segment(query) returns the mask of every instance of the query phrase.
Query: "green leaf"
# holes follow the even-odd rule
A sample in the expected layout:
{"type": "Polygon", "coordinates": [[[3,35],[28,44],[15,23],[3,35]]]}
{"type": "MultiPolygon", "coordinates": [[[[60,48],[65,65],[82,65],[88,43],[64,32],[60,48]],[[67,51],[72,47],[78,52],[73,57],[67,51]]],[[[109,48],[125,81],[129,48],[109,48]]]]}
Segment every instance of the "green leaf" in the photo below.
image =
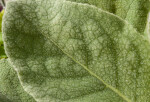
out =
{"type": "Polygon", "coordinates": [[[107,11],[115,14],[124,19],[134,26],[135,27],[137,31],[142,32],[141,34],[143,34],[144,31],[146,26],[147,17],[150,6],[150,1],[148,0],[69,0],[67,1],[72,1],[77,2],[84,3],[96,6],[97,7],[107,11]]]}
{"type": "Polygon", "coordinates": [[[65,1],[70,1],[80,3],[88,4],[93,5],[97,7],[112,13],[115,13],[116,8],[115,5],[115,1],[117,0],[67,0],[65,1]]]}
{"type": "Polygon", "coordinates": [[[1,92],[0,97],[0,102],[35,102],[33,98],[26,93],[23,89],[18,79],[18,78],[17,74],[11,66],[12,65],[8,63],[8,59],[3,59],[1,60],[0,61],[0,94],[1,92]]]}
{"type": "Polygon", "coordinates": [[[37,0],[17,0],[8,3],[7,6],[3,22],[3,29],[5,49],[8,56],[15,69],[17,72],[24,89],[38,101],[41,102],[127,102],[149,102],[150,92],[150,63],[149,65],[150,57],[150,43],[142,36],[128,23],[117,16],[102,10],[96,7],[89,5],[62,0],[43,0],[45,1],[37,0]]]}
{"type": "Polygon", "coordinates": [[[2,37],[2,30],[1,32],[2,25],[1,27],[2,23],[2,17],[4,13],[4,10],[0,12],[0,59],[5,58],[6,58],[6,54],[5,54],[3,42],[2,37]]]}
{"type": "Polygon", "coordinates": [[[0,32],[2,32],[1,27],[2,29],[2,19],[4,12],[4,11],[3,9],[0,13],[0,32]]]}
{"type": "Polygon", "coordinates": [[[117,15],[128,21],[130,23],[138,30],[136,31],[143,32],[144,32],[146,25],[147,17],[149,10],[150,5],[150,1],[148,0],[117,0],[116,3],[116,15],[117,15]]]}
{"type": "Polygon", "coordinates": [[[0,98],[1,102],[11,102],[8,98],[0,93],[0,98]]]}
{"type": "Polygon", "coordinates": [[[2,33],[0,31],[0,59],[5,58],[7,58],[5,53],[4,48],[2,37],[2,33]]]}
{"type": "Polygon", "coordinates": [[[150,39],[150,11],[148,17],[147,21],[147,25],[145,30],[145,34],[148,39],[150,39]]]}

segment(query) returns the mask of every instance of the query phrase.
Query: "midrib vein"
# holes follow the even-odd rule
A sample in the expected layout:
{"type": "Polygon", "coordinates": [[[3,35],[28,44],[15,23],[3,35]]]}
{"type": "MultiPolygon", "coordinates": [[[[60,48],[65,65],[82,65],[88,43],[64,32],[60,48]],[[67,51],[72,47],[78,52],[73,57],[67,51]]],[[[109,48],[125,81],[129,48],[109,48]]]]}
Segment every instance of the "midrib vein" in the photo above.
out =
{"type": "Polygon", "coordinates": [[[67,53],[56,44],[53,40],[49,39],[52,43],[66,55],[70,58],[75,62],[81,66],[86,70],[93,76],[100,80],[105,86],[106,84],[106,88],[107,87],[116,93],[126,101],[129,102],[133,102],[129,99],[118,90],[105,82],[104,80],[93,72],[84,65],[79,62],[70,55],[67,53]]]}

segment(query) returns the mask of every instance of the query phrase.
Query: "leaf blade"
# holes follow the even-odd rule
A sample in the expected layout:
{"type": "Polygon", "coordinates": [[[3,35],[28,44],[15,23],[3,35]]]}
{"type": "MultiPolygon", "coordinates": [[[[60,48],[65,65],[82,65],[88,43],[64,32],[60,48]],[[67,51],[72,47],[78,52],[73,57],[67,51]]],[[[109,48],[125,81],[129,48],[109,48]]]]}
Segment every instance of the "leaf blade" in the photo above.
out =
{"type": "MultiPolygon", "coordinates": [[[[8,60],[9,59],[1,59],[0,62],[0,71],[1,69],[0,76],[0,91],[2,95],[3,95],[8,99],[3,101],[5,102],[22,102],[26,101],[31,102],[35,102],[35,100],[24,91],[22,87],[20,82],[19,81],[17,74],[9,63],[8,60]]],[[[4,97],[2,96],[1,95],[2,99],[4,99],[6,98],[2,98],[4,97]]],[[[4,100],[0,100],[2,101],[4,100]]]]}
{"type": "MultiPolygon", "coordinates": [[[[69,80],[67,84],[65,78],[69,78],[80,77],[80,81],[84,79],[88,82],[90,82],[94,85],[96,85],[99,91],[105,89],[105,85],[95,79],[88,74],[82,67],[77,64],[73,62],[58,49],[53,44],[49,39],[53,40],[62,49],[70,55],[75,59],[92,70],[108,83],[119,90],[133,101],[136,100],[136,84],[140,85],[140,82],[137,83],[135,79],[137,74],[136,70],[144,68],[141,74],[145,71],[148,65],[144,65],[138,64],[140,61],[137,62],[136,60],[140,56],[146,58],[141,61],[146,63],[149,58],[144,56],[148,54],[149,48],[149,44],[136,32],[134,28],[121,19],[109,13],[92,6],[89,6],[76,3],[72,3],[64,1],[61,2],[55,1],[47,3],[49,1],[42,2],[43,8],[36,5],[35,4],[39,2],[32,1],[31,4],[25,3],[27,2],[19,1],[17,7],[7,12],[4,22],[8,21],[6,24],[4,23],[4,30],[6,50],[7,54],[16,68],[22,81],[26,91],[35,97],[37,101],[42,101],[47,99],[49,101],[67,101],[69,99],[73,99],[77,97],[82,96],[80,100],[73,101],[83,101],[83,100],[87,93],[91,93],[95,91],[94,87],[90,88],[91,84],[87,84],[88,89],[84,90],[85,84],[78,85],[82,91],[74,88],[71,90],[75,90],[70,92],[71,88],[70,86],[76,85],[77,80],[73,79],[69,80]],[[142,54],[142,52],[140,52],[138,57],[133,55],[138,53],[138,50],[142,50],[141,43],[143,44],[146,54],[142,54]],[[12,14],[12,11],[14,15],[21,15],[23,17],[21,19],[16,16],[11,20],[8,16],[12,14]],[[43,87],[47,87],[47,94],[51,96],[51,100],[47,97],[41,97],[46,95],[43,92],[46,89],[43,87]],[[123,80],[114,80],[117,78],[117,74],[121,73],[124,74],[118,76],[125,79],[123,80]],[[131,70],[129,71],[134,73],[129,73],[127,77],[125,72],[120,69],[131,70]],[[29,15],[33,16],[37,15],[35,21],[32,21],[29,15]],[[54,79],[63,77],[64,78],[55,83],[54,79]],[[57,86],[56,90],[51,90],[53,84],[57,86]],[[27,7],[33,3],[34,4],[33,9],[27,7]],[[25,23],[19,23],[17,24],[11,21],[17,21],[20,22],[27,22],[25,23]],[[131,86],[130,83],[124,81],[127,79],[133,83],[131,86]],[[91,57],[97,55],[97,50],[100,57],[91,57]],[[62,90],[66,90],[66,92],[58,90],[60,86],[62,90]],[[25,12],[17,12],[19,8],[20,9],[25,12]],[[26,10],[21,6],[23,5],[29,10],[26,10]],[[7,30],[9,26],[15,28],[7,30]],[[87,80],[85,76],[89,75],[87,76],[91,80],[87,80]],[[117,81],[119,81],[120,87],[117,85],[117,81]],[[111,72],[108,73],[104,70],[108,70],[111,72]],[[134,90],[133,92],[130,90],[128,90],[132,88],[134,90]],[[39,9],[39,12],[33,12],[39,9]],[[135,46],[133,50],[132,48],[133,44],[135,46]],[[20,30],[20,26],[24,28],[20,30]],[[96,40],[93,40],[95,36],[96,36],[96,40]],[[91,48],[89,52],[87,48],[91,48]],[[100,50],[105,49],[101,53],[100,50]],[[34,88],[34,86],[38,86],[38,88],[34,88]],[[32,76],[36,79],[31,79],[32,76]],[[46,9],[50,7],[52,9],[46,9]],[[71,28],[74,31],[70,31],[71,28]],[[63,36],[59,36],[60,33],[63,36]],[[100,46],[96,46],[97,43],[100,46]],[[129,54],[125,54],[129,51],[129,54]],[[129,68],[126,68],[127,64],[129,68]],[[16,35],[18,37],[16,40],[16,35]],[[89,56],[88,54],[93,54],[89,56]],[[122,86],[125,84],[127,86],[122,86]],[[83,91],[84,93],[79,93],[83,91]],[[42,94],[37,93],[42,92],[42,94]],[[133,68],[132,70],[132,65],[133,64],[133,68]],[[131,57],[129,56],[131,53],[131,57]],[[119,72],[117,71],[119,68],[119,72]],[[44,50],[40,49],[43,48],[44,50]]],[[[113,101],[125,101],[119,97],[108,89],[106,87],[106,94],[102,95],[102,97],[95,96],[95,100],[104,98],[106,102],[110,100],[105,99],[107,94],[113,101]],[[109,92],[111,95],[109,96],[109,92]]],[[[148,92],[144,91],[145,100],[149,100],[147,98],[148,92]]],[[[138,100],[140,102],[143,97],[144,96],[140,96],[138,100]]],[[[143,81],[147,84],[148,82],[148,78],[143,81]]],[[[13,7],[13,3],[7,7],[13,7]]],[[[144,76],[149,77],[147,74],[144,76]]],[[[84,101],[90,101],[85,99],[84,101]]],[[[143,88],[146,86],[142,86],[143,88]]]]}

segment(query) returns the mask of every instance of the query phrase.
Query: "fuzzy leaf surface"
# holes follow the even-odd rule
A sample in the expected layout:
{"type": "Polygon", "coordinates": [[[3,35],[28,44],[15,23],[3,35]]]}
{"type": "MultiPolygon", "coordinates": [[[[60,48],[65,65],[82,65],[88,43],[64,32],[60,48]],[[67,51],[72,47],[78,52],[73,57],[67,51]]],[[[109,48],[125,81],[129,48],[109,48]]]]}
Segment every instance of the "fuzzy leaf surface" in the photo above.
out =
{"type": "Polygon", "coordinates": [[[150,101],[150,93],[149,89],[150,77],[150,47],[149,42],[142,37],[131,25],[119,17],[93,6],[64,0],[43,0],[45,1],[37,0],[18,0],[7,3],[7,6],[4,17],[3,26],[4,41],[6,53],[18,74],[24,89],[38,101],[41,102],[97,102],[146,102],[150,101]]]}
{"type": "Polygon", "coordinates": [[[150,6],[150,1],[148,0],[67,0],[69,1],[78,2],[80,3],[93,5],[97,7],[112,13],[118,16],[127,21],[134,26],[137,31],[141,32],[142,35],[146,27],[146,25],[147,19],[150,6]]]}
{"type": "Polygon", "coordinates": [[[35,101],[30,95],[26,93],[22,87],[20,82],[19,81],[16,71],[15,72],[11,65],[8,61],[8,59],[1,59],[0,62],[0,102],[35,102],[35,101]]]}

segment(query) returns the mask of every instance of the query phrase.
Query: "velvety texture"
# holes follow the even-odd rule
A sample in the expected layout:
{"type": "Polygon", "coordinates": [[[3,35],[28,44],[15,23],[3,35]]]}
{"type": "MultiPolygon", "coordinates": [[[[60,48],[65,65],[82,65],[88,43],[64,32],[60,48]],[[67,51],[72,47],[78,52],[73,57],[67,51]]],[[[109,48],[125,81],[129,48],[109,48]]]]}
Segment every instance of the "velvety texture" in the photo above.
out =
{"type": "Polygon", "coordinates": [[[31,96],[26,93],[22,87],[20,82],[19,81],[17,74],[14,70],[12,66],[11,68],[11,65],[8,60],[9,59],[1,59],[0,62],[0,102],[35,102],[35,101],[31,96]]]}
{"type": "Polygon", "coordinates": [[[124,0],[113,1],[107,0],[106,1],[102,0],[69,0],[71,1],[63,0],[16,0],[8,3],[4,16],[3,23],[3,37],[6,54],[10,60],[12,66],[17,73],[21,84],[24,90],[34,98],[38,102],[149,102],[150,92],[150,47],[149,40],[145,34],[145,29],[150,29],[146,26],[148,19],[148,10],[145,5],[150,2],[146,0],[124,0]],[[97,2],[101,1],[101,3],[97,2]]]}

